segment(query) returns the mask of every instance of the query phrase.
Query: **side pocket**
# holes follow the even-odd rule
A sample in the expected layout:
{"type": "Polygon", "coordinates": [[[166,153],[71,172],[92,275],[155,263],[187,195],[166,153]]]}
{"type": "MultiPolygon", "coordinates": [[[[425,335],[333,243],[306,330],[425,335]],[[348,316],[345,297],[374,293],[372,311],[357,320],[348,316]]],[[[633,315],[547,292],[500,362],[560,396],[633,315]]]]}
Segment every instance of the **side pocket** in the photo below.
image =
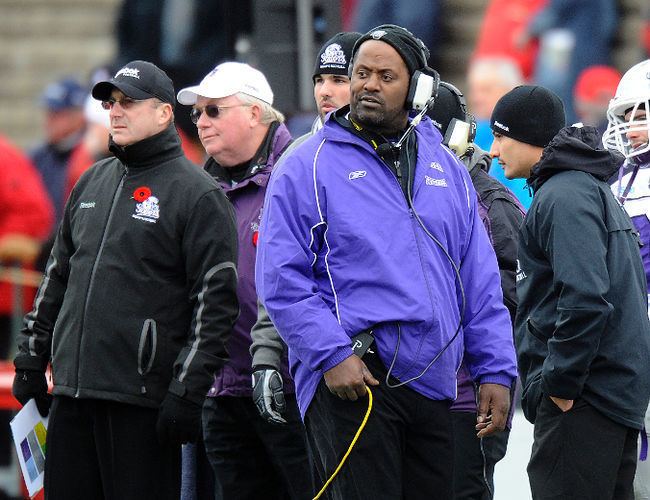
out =
{"type": "Polygon", "coordinates": [[[155,320],[151,319],[146,319],[141,330],[138,352],[138,373],[142,376],[146,375],[151,369],[155,359],[157,347],[157,328],[155,320]]]}
{"type": "Polygon", "coordinates": [[[527,321],[527,327],[529,332],[536,338],[541,342],[545,344],[547,343],[550,337],[547,336],[542,333],[532,322],[530,318],[528,318],[527,321]]]}
{"type": "Polygon", "coordinates": [[[522,409],[526,418],[529,422],[534,423],[537,415],[537,412],[543,396],[541,389],[541,372],[538,372],[523,390],[521,399],[522,409]]]}

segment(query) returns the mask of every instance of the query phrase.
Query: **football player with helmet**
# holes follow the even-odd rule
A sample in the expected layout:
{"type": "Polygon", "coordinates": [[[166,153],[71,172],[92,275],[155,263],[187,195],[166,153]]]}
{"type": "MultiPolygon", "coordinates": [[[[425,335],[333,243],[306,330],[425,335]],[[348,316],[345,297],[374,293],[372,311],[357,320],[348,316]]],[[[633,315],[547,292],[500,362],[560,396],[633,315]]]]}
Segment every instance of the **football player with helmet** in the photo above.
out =
{"type": "MultiPolygon", "coordinates": [[[[625,160],[612,187],[613,191],[630,216],[639,234],[642,243],[641,254],[648,282],[650,283],[650,143],[649,139],[650,125],[650,58],[637,64],[626,72],[619,83],[615,96],[610,102],[608,109],[608,127],[603,136],[603,144],[607,149],[616,150],[625,156],[625,160]]],[[[650,428],[650,408],[645,417],[645,426],[641,433],[640,453],[634,485],[636,499],[650,499],[650,462],[647,458],[648,442],[648,432],[650,428]]]]}

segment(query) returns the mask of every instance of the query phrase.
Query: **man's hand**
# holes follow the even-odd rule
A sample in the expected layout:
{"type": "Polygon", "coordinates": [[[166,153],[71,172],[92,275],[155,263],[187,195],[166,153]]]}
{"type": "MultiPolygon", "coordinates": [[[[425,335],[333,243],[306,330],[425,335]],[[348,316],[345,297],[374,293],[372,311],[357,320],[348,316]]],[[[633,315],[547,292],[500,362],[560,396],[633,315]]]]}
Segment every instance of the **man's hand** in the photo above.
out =
{"type": "Polygon", "coordinates": [[[479,438],[485,437],[504,429],[506,425],[508,411],[510,406],[510,391],[507,387],[497,384],[486,383],[479,386],[479,400],[476,430],[478,431],[477,436],[479,438]]]}
{"type": "Polygon", "coordinates": [[[253,399],[258,411],[264,419],[271,423],[283,424],[287,421],[281,416],[286,408],[286,403],[283,391],[283,381],[281,375],[277,370],[270,368],[257,369],[252,373],[253,399]]]}
{"type": "Polygon", "coordinates": [[[44,418],[48,415],[52,397],[48,392],[48,388],[45,373],[37,370],[28,370],[16,369],[12,390],[14,397],[24,406],[30,399],[34,399],[39,412],[44,418]]]}
{"type": "Polygon", "coordinates": [[[159,443],[181,444],[189,442],[196,442],[201,433],[201,419],[202,409],[201,405],[177,396],[168,392],[160,407],[156,427],[159,443]]]}
{"type": "Polygon", "coordinates": [[[570,410],[573,406],[574,402],[574,400],[569,400],[556,397],[550,396],[550,398],[562,412],[566,412],[570,410]]]}
{"type": "Polygon", "coordinates": [[[379,385],[379,381],[374,378],[361,359],[357,355],[352,355],[339,364],[327,371],[324,375],[326,385],[331,392],[342,399],[347,400],[355,401],[366,394],[366,385],[379,385]]]}

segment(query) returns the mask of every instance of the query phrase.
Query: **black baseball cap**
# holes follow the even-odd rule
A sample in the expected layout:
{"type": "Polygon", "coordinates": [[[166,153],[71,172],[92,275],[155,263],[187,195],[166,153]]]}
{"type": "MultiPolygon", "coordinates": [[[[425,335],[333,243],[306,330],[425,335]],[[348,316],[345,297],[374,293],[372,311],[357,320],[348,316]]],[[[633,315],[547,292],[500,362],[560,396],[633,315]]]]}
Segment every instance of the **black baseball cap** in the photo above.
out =
{"type": "Polygon", "coordinates": [[[136,99],[157,98],[163,102],[175,105],[175,93],[172,81],[165,72],[150,62],[139,60],[135,60],[122,67],[110,80],[98,82],[92,89],[92,96],[96,99],[104,101],[109,99],[114,88],[118,89],[127,96],[136,99]]]}

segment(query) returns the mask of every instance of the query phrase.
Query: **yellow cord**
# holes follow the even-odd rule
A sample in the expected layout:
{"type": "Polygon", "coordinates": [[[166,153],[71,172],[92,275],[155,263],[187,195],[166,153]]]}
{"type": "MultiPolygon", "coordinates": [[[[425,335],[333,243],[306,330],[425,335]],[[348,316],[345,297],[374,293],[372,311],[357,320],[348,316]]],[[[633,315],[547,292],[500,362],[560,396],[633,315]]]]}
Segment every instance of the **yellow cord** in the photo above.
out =
{"type": "Polygon", "coordinates": [[[335,470],[318,493],[313,500],[318,500],[323,494],[339,472],[347,459],[366,425],[372,409],[373,401],[373,396],[370,388],[366,386],[369,400],[368,403],[368,407],[364,417],[358,429],[345,454],[335,470]]]}

